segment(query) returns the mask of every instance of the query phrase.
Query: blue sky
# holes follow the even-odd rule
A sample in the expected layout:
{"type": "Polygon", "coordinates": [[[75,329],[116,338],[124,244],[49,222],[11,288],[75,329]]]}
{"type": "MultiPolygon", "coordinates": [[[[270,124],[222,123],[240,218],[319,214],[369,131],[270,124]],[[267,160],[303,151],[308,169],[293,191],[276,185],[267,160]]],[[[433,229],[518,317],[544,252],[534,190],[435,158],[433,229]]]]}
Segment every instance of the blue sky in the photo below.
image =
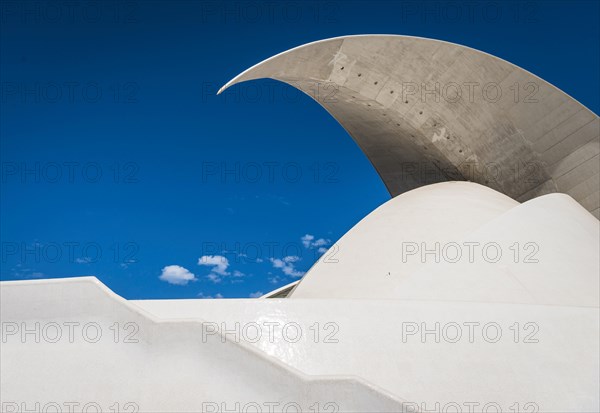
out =
{"type": "Polygon", "coordinates": [[[423,36],[467,45],[508,60],[549,81],[597,113],[599,106],[599,3],[594,1],[542,2],[298,2],[85,2],[1,2],[0,74],[1,238],[2,243],[1,280],[72,277],[93,274],[117,293],[129,299],[153,298],[244,297],[266,292],[299,278],[328,246],[390,196],[369,163],[348,135],[319,105],[287,85],[269,80],[238,86],[217,97],[216,91],[235,75],[269,56],[308,42],[341,35],[377,33],[423,36]]]}

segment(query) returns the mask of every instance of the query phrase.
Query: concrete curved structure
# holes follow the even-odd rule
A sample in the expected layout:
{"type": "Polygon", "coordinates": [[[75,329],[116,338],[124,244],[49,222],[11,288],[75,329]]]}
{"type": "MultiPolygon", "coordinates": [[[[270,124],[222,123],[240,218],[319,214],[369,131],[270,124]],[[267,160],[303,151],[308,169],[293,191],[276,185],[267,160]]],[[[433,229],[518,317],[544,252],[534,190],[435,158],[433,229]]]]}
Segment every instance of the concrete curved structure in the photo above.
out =
{"type": "Polygon", "coordinates": [[[348,132],[373,164],[392,196],[426,184],[445,181],[468,180],[486,185],[519,201],[525,201],[544,194],[556,192],[567,193],[598,218],[599,214],[600,129],[598,116],[557,88],[517,66],[493,56],[467,47],[430,39],[390,35],[364,35],[333,38],[303,45],[269,58],[240,74],[225,85],[218,93],[237,83],[260,78],[271,78],[285,82],[305,92],[325,108],[348,132]]]}
{"type": "Polygon", "coordinates": [[[327,298],[447,301],[565,306],[600,307],[600,222],[566,194],[548,194],[520,204],[506,196],[481,185],[465,182],[446,182],[419,188],[393,198],[369,214],[335,243],[331,248],[308,272],[292,292],[289,298],[327,298]]]}
{"type": "Polygon", "coordinates": [[[268,76],[292,84],[307,92],[323,86],[331,99],[315,97],[347,129],[378,170],[393,197],[354,226],[299,280],[256,299],[214,300],[123,300],[93,277],[57,280],[8,281],[0,283],[0,407],[3,412],[45,411],[202,412],[487,412],[549,412],[576,413],[600,411],[600,222],[598,216],[598,117],[552,86],[513,65],[472,49],[437,41],[396,36],[352,36],[313,43],[285,52],[250,69],[227,84],[268,76]],[[494,83],[504,90],[514,84],[534,84],[538,102],[511,99],[491,102],[437,100],[409,93],[408,84],[452,84],[494,83]],[[488,172],[469,176],[466,164],[488,172]],[[524,179],[523,168],[540,179],[524,179]]]}

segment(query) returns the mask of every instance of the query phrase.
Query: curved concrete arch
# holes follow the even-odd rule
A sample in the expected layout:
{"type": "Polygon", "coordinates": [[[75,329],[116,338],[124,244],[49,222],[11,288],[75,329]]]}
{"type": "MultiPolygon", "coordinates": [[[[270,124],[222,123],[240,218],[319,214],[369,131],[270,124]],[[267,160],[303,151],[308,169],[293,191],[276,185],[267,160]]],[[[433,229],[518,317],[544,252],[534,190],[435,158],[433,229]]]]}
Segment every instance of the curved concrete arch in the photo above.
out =
{"type": "Polygon", "coordinates": [[[468,180],[488,186],[521,202],[549,193],[560,192],[569,194],[598,218],[599,212],[600,133],[598,116],[559,89],[521,68],[501,59],[467,47],[436,40],[394,35],[361,35],[334,38],[307,44],[276,55],[248,69],[227,83],[218,93],[237,83],[260,78],[272,78],[289,84],[305,92],[320,104],[345,128],[372,163],[392,196],[427,184],[453,180],[468,180]]]}

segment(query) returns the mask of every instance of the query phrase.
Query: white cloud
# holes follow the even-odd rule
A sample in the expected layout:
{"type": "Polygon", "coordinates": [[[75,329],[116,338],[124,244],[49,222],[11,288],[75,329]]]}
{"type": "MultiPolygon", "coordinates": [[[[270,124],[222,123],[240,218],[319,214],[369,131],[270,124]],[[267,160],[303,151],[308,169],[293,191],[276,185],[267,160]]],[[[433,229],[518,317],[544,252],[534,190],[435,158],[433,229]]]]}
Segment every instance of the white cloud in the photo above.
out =
{"type": "Polygon", "coordinates": [[[250,296],[248,297],[253,298],[258,298],[264,295],[262,291],[257,291],[248,295],[250,296]]]}
{"type": "Polygon", "coordinates": [[[201,292],[197,294],[197,297],[203,299],[222,299],[225,297],[220,293],[218,293],[213,296],[209,295],[205,295],[201,292]]]}
{"type": "MultiPolygon", "coordinates": [[[[269,277],[268,276],[268,281],[272,284],[278,284],[281,280],[282,282],[282,278],[276,275],[275,276],[269,277]]],[[[269,274],[271,274],[270,272],[269,274]]]]}
{"type": "Polygon", "coordinates": [[[308,234],[307,234],[300,238],[305,248],[310,248],[311,243],[314,239],[315,238],[314,235],[308,234]]]}
{"type": "MultiPolygon", "coordinates": [[[[228,270],[230,266],[230,262],[225,256],[219,255],[208,255],[198,258],[198,265],[210,267],[210,273],[205,277],[209,280],[214,283],[220,283],[224,277],[231,275],[236,278],[241,278],[246,276],[246,274],[240,271],[236,270],[232,272],[228,270]]],[[[241,283],[241,280],[237,281],[241,283]]]]}
{"type": "Polygon", "coordinates": [[[165,281],[171,284],[178,285],[187,285],[189,281],[196,281],[197,279],[194,274],[185,268],[177,265],[170,265],[162,268],[162,273],[159,278],[160,280],[165,281]]]}
{"type": "Polygon", "coordinates": [[[330,240],[325,240],[327,239],[320,238],[313,242],[312,245],[314,247],[321,247],[329,244],[330,242],[330,240]]]}
{"type": "Polygon", "coordinates": [[[306,234],[300,238],[304,247],[308,249],[318,248],[318,252],[322,252],[323,247],[327,246],[331,244],[331,240],[322,238],[316,239],[314,235],[306,234]]]}
{"type": "Polygon", "coordinates": [[[216,283],[220,283],[222,278],[220,275],[212,273],[210,273],[205,277],[208,279],[212,282],[216,284],[216,283]]]}
{"type": "Polygon", "coordinates": [[[296,277],[300,277],[304,275],[304,272],[298,271],[295,267],[294,263],[301,259],[297,256],[287,256],[281,259],[273,258],[269,258],[274,268],[281,269],[284,274],[289,276],[296,277]]]}
{"type": "Polygon", "coordinates": [[[125,269],[129,268],[129,266],[136,263],[137,261],[133,259],[128,259],[119,264],[121,268],[125,269]]]}
{"type": "Polygon", "coordinates": [[[229,262],[227,258],[223,256],[217,255],[211,256],[213,255],[201,256],[198,261],[198,265],[205,266],[212,266],[211,272],[224,276],[229,275],[229,272],[226,271],[229,266],[229,262]]]}
{"type": "Polygon", "coordinates": [[[262,263],[264,260],[262,258],[256,257],[252,257],[244,253],[238,253],[237,256],[244,259],[244,262],[251,262],[262,263]]]}
{"type": "Polygon", "coordinates": [[[22,267],[24,266],[20,263],[19,262],[16,266],[11,269],[12,275],[21,278],[43,278],[48,276],[42,272],[38,272],[28,268],[22,267]]]}

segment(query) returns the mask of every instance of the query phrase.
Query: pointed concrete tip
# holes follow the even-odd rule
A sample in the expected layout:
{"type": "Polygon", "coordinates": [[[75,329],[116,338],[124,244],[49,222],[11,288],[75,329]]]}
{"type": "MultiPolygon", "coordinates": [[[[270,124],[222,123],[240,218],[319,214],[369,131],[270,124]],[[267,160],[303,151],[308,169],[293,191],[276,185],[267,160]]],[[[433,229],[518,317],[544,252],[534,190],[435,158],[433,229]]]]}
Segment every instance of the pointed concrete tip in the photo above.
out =
{"type": "Polygon", "coordinates": [[[219,95],[231,86],[238,82],[238,80],[244,72],[241,72],[243,73],[239,74],[230,80],[226,83],[218,90],[217,95],[219,95]]]}
{"type": "Polygon", "coordinates": [[[219,95],[231,86],[236,83],[236,81],[239,76],[237,76],[231,80],[224,85],[218,90],[217,95],[219,95]]]}
{"type": "Polygon", "coordinates": [[[229,81],[218,90],[217,95],[219,95],[224,91],[234,84],[237,83],[238,78],[242,75],[240,74],[229,81]]]}

